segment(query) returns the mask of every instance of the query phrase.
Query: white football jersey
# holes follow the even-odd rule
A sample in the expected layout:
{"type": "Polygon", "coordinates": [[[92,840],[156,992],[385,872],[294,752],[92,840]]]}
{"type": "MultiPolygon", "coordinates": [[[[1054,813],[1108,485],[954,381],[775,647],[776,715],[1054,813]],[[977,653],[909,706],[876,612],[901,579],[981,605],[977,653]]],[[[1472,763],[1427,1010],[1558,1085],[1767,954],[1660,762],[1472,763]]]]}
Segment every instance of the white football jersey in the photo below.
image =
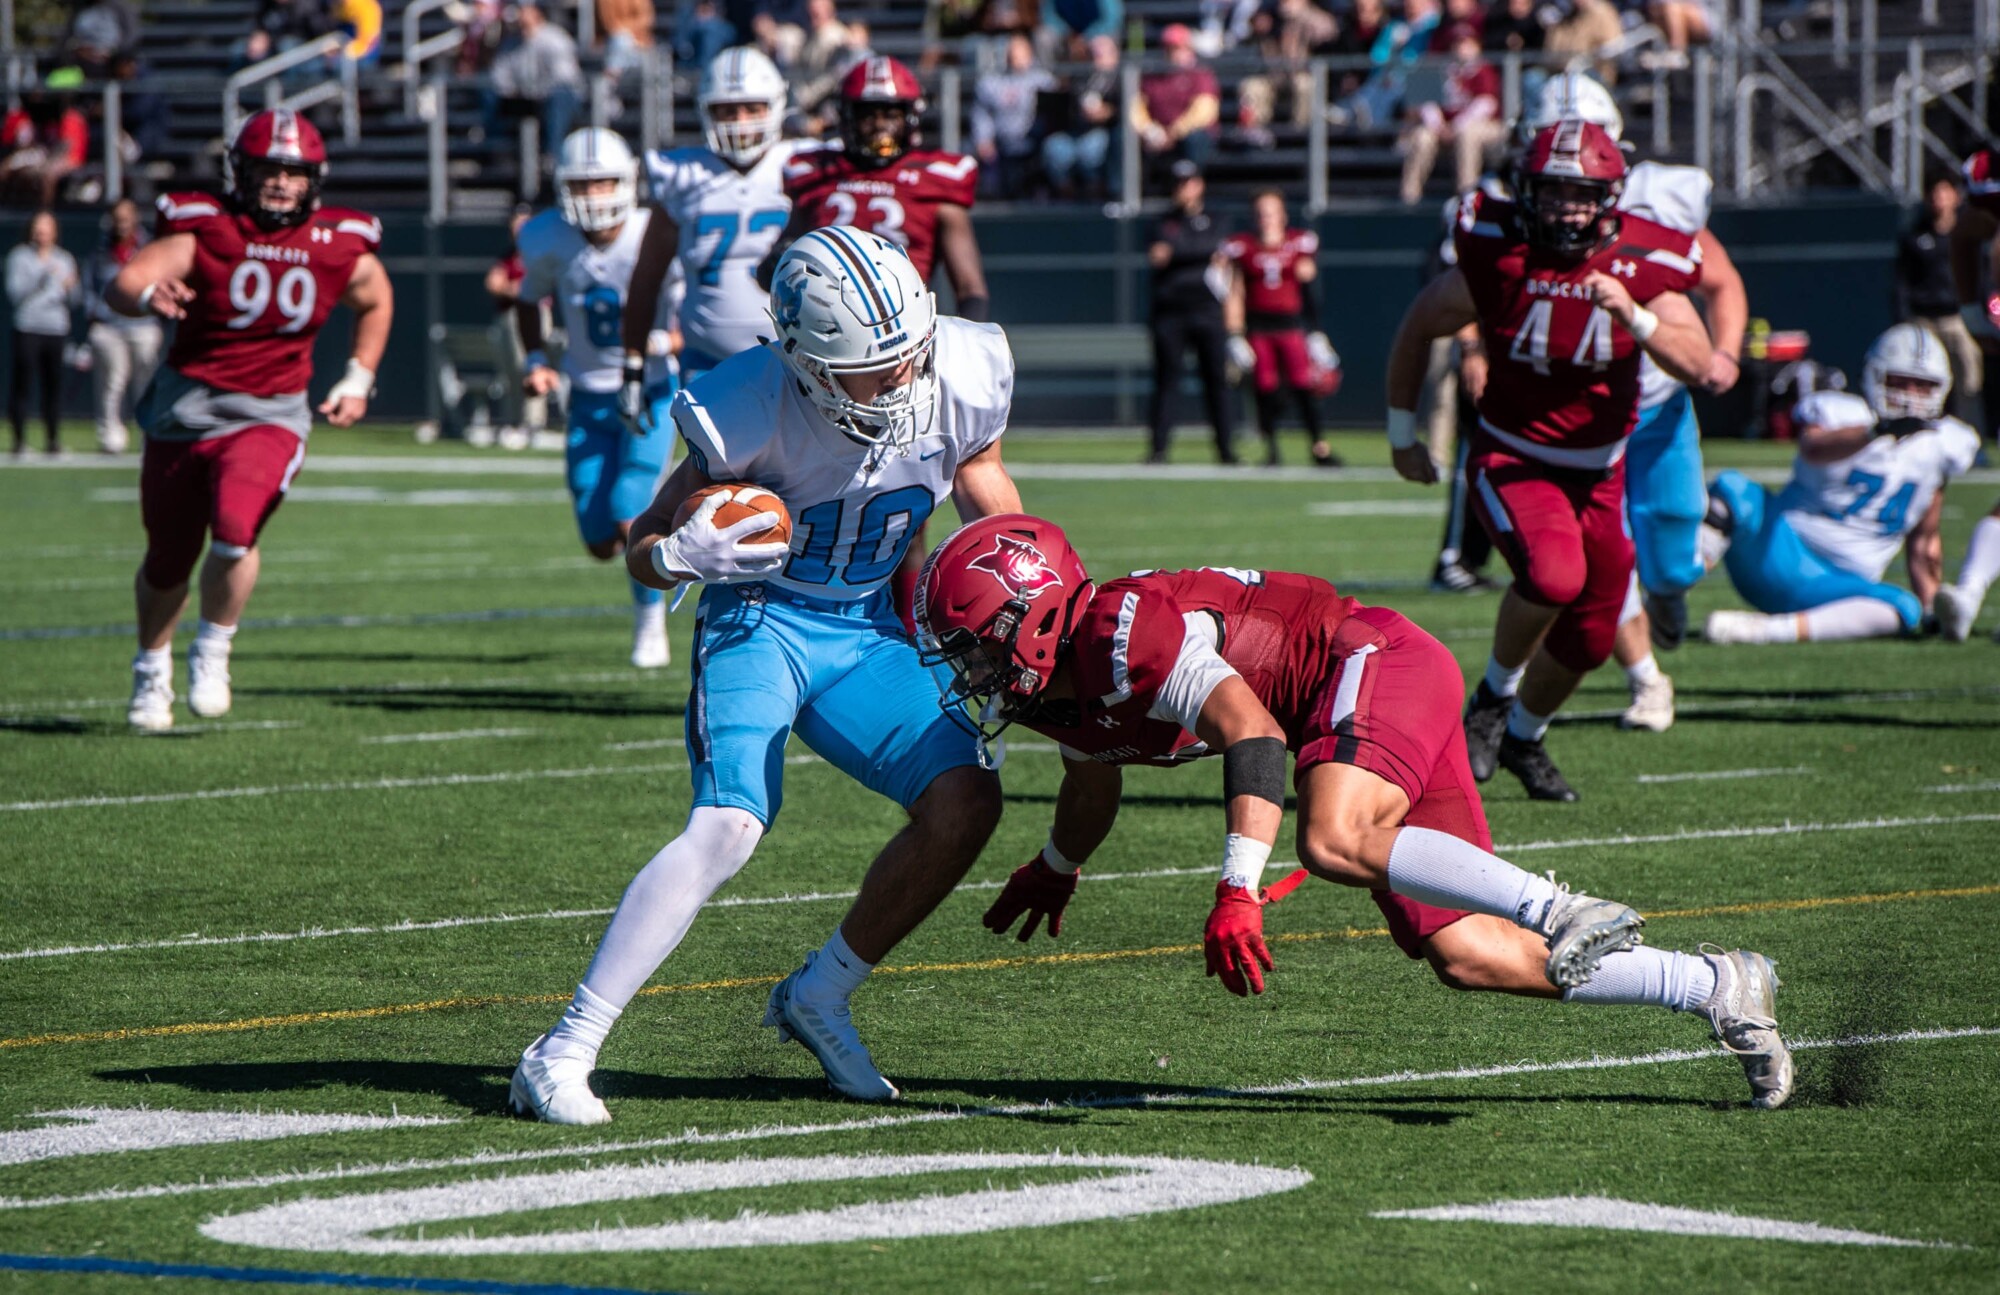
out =
{"type": "Polygon", "coordinates": [[[784,191],[783,169],[802,145],[800,141],[779,141],[746,172],[740,172],[704,146],[651,152],[646,159],[651,198],[679,228],[677,262],[685,273],[686,297],[678,313],[684,347],[704,368],[773,336],[766,291],[756,283],[755,272],[789,219],[790,202],[784,191]]]}
{"type": "MultiPolygon", "coordinates": [[[[1637,162],[1628,172],[1617,208],[1681,233],[1696,234],[1705,228],[1710,212],[1713,181],[1706,172],[1696,167],[1648,161],[1637,162]]],[[[1649,409],[1672,397],[1683,386],[1641,351],[1640,409],[1649,409]]]]}
{"type": "MultiPolygon", "coordinates": [[[[650,214],[641,207],[625,222],[612,242],[599,248],[553,209],[540,212],[523,226],[517,243],[524,263],[523,300],[554,296],[559,320],[567,336],[562,369],[577,389],[597,393],[616,392],[623,379],[622,313],[627,288],[650,214]]],[[[647,379],[650,384],[666,379],[669,361],[656,357],[648,360],[647,379]]],[[[671,318],[672,291],[663,292],[661,309],[654,327],[666,327],[671,318]]]]}
{"type": "MultiPolygon", "coordinates": [[[[1876,436],[1849,458],[1826,463],[1795,462],[1793,476],[1775,501],[1795,533],[1815,552],[1833,564],[1870,580],[1878,580],[1948,479],[1969,470],[1980,448],[1979,436],[1965,423],[1948,416],[1904,437],[1876,436]]],[[[1794,416],[1796,425],[1839,429],[1874,425],[1876,418],[1864,399],[1847,392],[1820,391],[1799,401],[1794,416]]]]}
{"type": "Polygon", "coordinates": [[[1001,327],[947,316],[938,318],[935,346],[938,397],[927,431],[904,453],[878,451],[852,441],[825,418],[804,394],[772,344],[738,353],[682,390],[672,405],[672,418],[696,468],[714,481],[755,483],[783,499],[793,519],[792,553],[781,573],[766,582],[803,595],[848,601],[872,594],[893,573],[910,537],[950,494],[958,466],[996,441],[1006,428],[1014,382],[1014,361],[1001,327]]]}

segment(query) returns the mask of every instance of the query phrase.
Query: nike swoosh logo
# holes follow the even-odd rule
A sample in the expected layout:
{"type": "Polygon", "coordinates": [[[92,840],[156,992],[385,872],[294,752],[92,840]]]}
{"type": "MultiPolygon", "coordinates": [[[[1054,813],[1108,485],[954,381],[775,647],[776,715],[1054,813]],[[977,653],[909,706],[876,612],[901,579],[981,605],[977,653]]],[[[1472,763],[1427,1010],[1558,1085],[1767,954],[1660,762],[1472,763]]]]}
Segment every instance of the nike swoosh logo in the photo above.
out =
{"type": "Polygon", "coordinates": [[[945,452],[945,447],[941,447],[927,454],[919,454],[920,461],[928,461],[937,457],[945,452]]]}

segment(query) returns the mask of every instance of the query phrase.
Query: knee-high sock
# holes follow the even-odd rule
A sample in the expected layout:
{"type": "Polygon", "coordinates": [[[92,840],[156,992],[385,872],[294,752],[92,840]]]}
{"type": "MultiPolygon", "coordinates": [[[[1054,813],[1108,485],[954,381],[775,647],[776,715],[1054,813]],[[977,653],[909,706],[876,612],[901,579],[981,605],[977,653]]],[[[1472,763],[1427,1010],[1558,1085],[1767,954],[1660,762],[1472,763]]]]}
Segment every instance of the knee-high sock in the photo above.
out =
{"type": "Polygon", "coordinates": [[[1982,600],[1987,590],[2000,575],[2000,517],[1988,516],[1975,525],[1957,581],[1957,586],[1976,602],[1982,600]]]}
{"type": "Polygon", "coordinates": [[[1665,1007],[1677,1011],[1694,1011],[1713,994],[1716,984],[1716,971],[1705,957],[1641,946],[1609,955],[1602,960],[1589,982],[1564,992],[1564,1001],[1597,1005],[1647,1005],[1665,1007]]]}
{"type": "Polygon", "coordinates": [[[1390,852],[1387,870],[1388,887],[1397,894],[1434,906],[1499,916],[1529,929],[1539,928],[1557,891],[1552,880],[1531,874],[1460,838],[1432,829],[1405,827],[1399,830],[1390,852]]]}
{"type": "Polygon", "coordinates": [[[1618,624],[1621,628],[1639,615],[1643,609],[1640,587],[1636,569],[1629,583],[1626,597],[1618,618],[1618,624]]]}
{"type": "Polygon", "coordinates": [[[1875,598],[1858,596],[1837,600],[1801,614],[1801,638],[1813,641],[1833,641],[1890,636],[1899,633],[1903,628],[1901,617],[1893,606],[1875,598]]]}

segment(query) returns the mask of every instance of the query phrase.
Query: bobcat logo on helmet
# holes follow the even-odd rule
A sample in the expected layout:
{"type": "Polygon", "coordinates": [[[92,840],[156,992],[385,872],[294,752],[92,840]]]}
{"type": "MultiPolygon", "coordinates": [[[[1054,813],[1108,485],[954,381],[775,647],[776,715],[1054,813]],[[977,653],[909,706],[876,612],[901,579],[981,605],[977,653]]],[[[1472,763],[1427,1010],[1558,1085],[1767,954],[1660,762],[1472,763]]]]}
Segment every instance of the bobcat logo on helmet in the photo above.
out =
{"type": "Polygon", "coordinates": [[[993,550],[975,557],[967,562],[967,569],[989,572],[1007,591],[1031,600],[1050,588],[1061,588],[1064,582],[1039,549],[1029,542],[1005,535],[998,535],[993,550]]]}

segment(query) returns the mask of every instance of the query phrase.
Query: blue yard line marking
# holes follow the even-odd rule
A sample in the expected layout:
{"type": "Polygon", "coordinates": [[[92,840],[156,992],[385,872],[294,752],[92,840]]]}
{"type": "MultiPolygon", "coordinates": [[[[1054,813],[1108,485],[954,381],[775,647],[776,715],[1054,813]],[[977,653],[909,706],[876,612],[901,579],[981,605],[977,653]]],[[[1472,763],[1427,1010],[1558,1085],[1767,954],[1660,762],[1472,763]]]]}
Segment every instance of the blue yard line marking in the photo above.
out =
{"type": "MultiPolygon", "coordinates": [[[[333,615],[251,618],[243,624],[252,629],[399,627],[526,620],[592,618],[630,615],[626,605],[606,606],[476,610],[454,612],[369,615],[333,615]]],[[[0,641],[23,641],[69,639],[130,635],[134,629],[129,622],[120,624],[0,630],[0,641]]]]}
{"type": "Polygon", "coordinates": [[[670,1292],[561,1284],[525,1283],[490,1280],[431,1278],[133,1261],[87,1256],[0,1254],[0,1270],[118,1274],[152,1278],[184,1278],[255,1284],[284,1284],[343,1288],[442,1293],[446,1295],[674,1295],[670,1292]]]}

